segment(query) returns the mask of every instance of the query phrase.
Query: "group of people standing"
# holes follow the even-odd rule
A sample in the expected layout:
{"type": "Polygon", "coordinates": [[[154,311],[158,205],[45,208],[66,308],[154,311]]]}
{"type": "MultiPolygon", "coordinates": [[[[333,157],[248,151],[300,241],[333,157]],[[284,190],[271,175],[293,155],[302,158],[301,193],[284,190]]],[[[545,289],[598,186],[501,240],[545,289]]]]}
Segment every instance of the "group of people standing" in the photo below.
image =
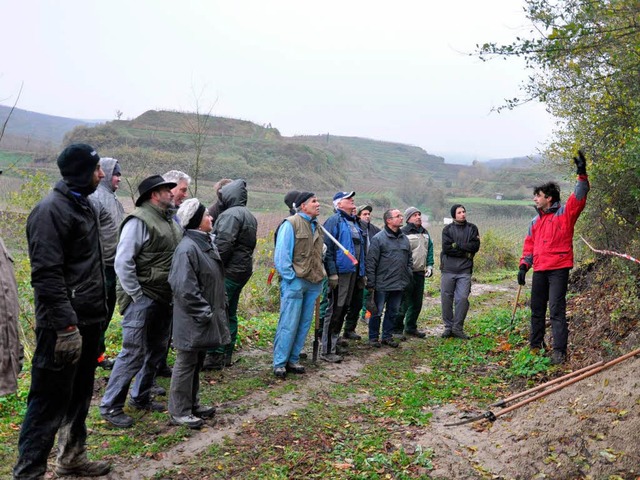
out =
{"type": "Polygon", "coordinates": [[[167,407],[154,399],[167,393],[154,381],[160,369],[169,369],[171,380],[168,407],[171,423],[196,428],[215,413],[215,407],[199,403],[199,377],[207,352],[222,349],[222,365],[230,364],[238,326],[233,321],[240,291],[251,275],[258,223],[246,208],[247,196],[245,180],[228,181],[218,192],[217,223],[199,200],[187,198],[190,176],[175,169],[162,175],[151,175],[140,182],[134,210],[127,216],[116,195],[122,173],[117,159],[101,158],[89,144],[74,144],[64,149],[56,160],[62,177],[52,191],[33,209],[27,221],[27,235],[36,310],[36,347],[32,362],[32,382],[18,446],[19,457],[13,471],[14,479],[42,479],[46,471],[47,460],[57,434],[58,450],[55,469],[58,475],[103,476],[111,470],[108,462],[88,460],[86,453],[86,419],[93,392],[96,367],[113,368],[99,407],[101,417],[115,427],[129,428],[135,420],[124,412],[125,403],[137,410],[164,411],[167,407]],[[114,363],[105,357],[105,332],[117,304],[122,317],[122,347],[114,363]],[[166,364],[170,343],[177,352],[173,371],[166,364]]]}
{"type": "MultiPolygon", "coordinates": [[[[258,221],[247,209],[246,181],[225,179],[216,185],[217,202],[208,209],[195,198],[188,199],[189,176],[176,170],[145,178],[139,185],[135,209],[126,216],[115,194],[122,174],[118,160],[100,157],[89,144],[73,144],[64,149],[56,161],[62,178],[29,215],[26,227],[36,314],[36,340],[27,410],[18,441],[19,458],[13,470],[14,479],[42,479],[57,434],[58,446],[55,469],[58,475],[105,476],[111,469],[109,462],[88,460],[86,419],[94,389],[95,370],[98,364],[113,368],[99,408],[102,418],[116,427],[129,428],[135,420],[124,412],[125,401],[134,409],[163,412],[166,407],[154,398],[167,393],[154,382],[158,371],[165,365],[170,342],[177,352],[171,378],[168,407],[171,423],[197,429],[216,409],[199,401],[199,371],[205,367],[220,368],[231,365],[237,333],[237,311],[240,292],[251,276],[258,221]],[[112,365],[105,365],[105,332],[117,304],[122,315],[122,348],[112,365]]],[[[381,231],[371,224],[371,205],[354,206],[355,192],[337,192],[332,199],[335,212],[322,226],[317,222],[321,206],[315,193],[293,191],[284,198],[291,213],[276,230],[274,261],[280,276],[280,314],[273,347],[273,372],[276,377],[305,372],[302,350],[321,296],[326,297],[327,309],[318,321],[322,337],[321,359],[333,363],[341,361],[346,339],[360,339],[354,328],[365,307],[368,312],[368,344],[396,348],[405,336],[426,337],[417,327],[426,279],[433,275],[433,242],[416,207],[384,211],[381,231]]],[[[566,357],[567,332],[564,297],[574,254],[570,245],[575,222],[584,207],[589,187],[583,153],[577,158],[578,184],[564,207],[559,201],[559,188],[553,183],[533,188],[538,215],[532,222],[523,250],[517,282],[524,284],[526,271],[533,267],[531,348],[544,348],[544,319],[549,302],[553,329],[553,363],[561,363],[566,357]]],[[[451,208],[452,223],[443,228],[440,264],[444,337],[468,338],[464,331],[474,258],[480,247],[479,229],[467,221],[465,207],[458,204],[451,208]]],[[[4,350],[0,395],[16,389],[15,378],[22,365],[15,328],[4,350]]],[[[17,296],[8,253],[0,241],[0,280],[7,293],[17,296]]],[[[17,305],[4,303],[2,320],[17,323],[17,305]]]]}
{"type": "MultiPolygon", "coordinates": [[[[284,196],[292,214],[282,222],[276,233],[275,266],[281,277],[281,293],[280,316],[275,337],[273,367],[275,376],[285,378],[287,373],[305,373],[305,368],[300,362],[303,346],[315,314],[322,333],[321,359],[330,363],[341,362],[349,340],[362,340],[355,330],[359,317],[368,322],[368,345],[375,348],[386,346],[395,348],[408,336],[423,338],[427,335],[418,329],[417,320],[421,312],[426,278],[432,277],[434,264],[433,242],[429,233],[422,224],[422,212],[414,206],[403,211],[391,207],[383,213],[384,228],[379,229],[371,223],[372,206],[368,205],[355,206],[355,191],[337,192],[332,199],[334,212],[322,226],[317,222],[320,206],[315,193],[293,191],[284,196]],[[313,308],[319,303],[326,303],[326,308],[313,308]]],[[[441,256],[444,337],[468,338],[463,329],[468,307],[474,256],[481,246],[477,227],[466,221],[465,206],[455,204],[451,211],[454,221],[443,230],[443,248],[441,256]]]]}

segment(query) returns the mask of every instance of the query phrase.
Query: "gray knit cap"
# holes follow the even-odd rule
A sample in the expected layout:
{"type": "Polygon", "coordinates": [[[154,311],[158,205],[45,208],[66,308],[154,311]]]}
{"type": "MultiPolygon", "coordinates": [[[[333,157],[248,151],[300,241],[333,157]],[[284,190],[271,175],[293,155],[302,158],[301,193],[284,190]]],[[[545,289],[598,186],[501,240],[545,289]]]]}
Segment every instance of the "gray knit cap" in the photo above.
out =
{"type": "Polygon", "coordinates": [[[411,206],[412,207],[407,208],[404,213],[404,217],[405,223],[408,223],[410,218],[416,213],[418,212],[421,213],[421,211],[415,207],[411,206]]]}

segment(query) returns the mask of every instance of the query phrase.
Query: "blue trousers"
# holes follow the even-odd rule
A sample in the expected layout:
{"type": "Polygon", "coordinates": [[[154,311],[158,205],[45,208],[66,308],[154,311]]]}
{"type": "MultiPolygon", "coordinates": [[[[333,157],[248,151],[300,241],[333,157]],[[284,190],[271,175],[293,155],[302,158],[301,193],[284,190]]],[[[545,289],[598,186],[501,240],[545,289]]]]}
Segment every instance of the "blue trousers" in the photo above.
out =
{"type": "Polygon", "coordinates": [[[322,282],[312,283],[297,277],[290,281],[282,279],[280,295],[280,315],[274,341],[274,357],[273,364],[274,368],[284,367],[288,363],[297,363],[313,319],[315,303],[322,289],[322,282]]]}
{"type": "Polygon", "coordinates": [[[374,297],[378,311],[377,315],[372,315],[369,321],[369,340],[378,340],[380,333],[380,325],[383,309],[384,311],[384,318],[382,324],[382,339],[391,339],[393,336],[393,331],[401,302],[402,301],[403,291],[381,291],[375,290],[374,297]]]}

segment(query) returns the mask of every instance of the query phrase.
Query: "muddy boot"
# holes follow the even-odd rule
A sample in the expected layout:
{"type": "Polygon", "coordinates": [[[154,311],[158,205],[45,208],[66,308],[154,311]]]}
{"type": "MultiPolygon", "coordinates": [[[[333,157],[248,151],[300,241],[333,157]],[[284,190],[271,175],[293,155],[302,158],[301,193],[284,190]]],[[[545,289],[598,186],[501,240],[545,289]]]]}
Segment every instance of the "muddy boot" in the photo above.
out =
{"type": "Polygon", "coordinates": [[[210,353],[208,352],[205,357],[202,368],[202,370],[206,371],[213,370],[220,370],[224,367],[225,363],[225,353],[216,353],[218,352],[210,353]]]}

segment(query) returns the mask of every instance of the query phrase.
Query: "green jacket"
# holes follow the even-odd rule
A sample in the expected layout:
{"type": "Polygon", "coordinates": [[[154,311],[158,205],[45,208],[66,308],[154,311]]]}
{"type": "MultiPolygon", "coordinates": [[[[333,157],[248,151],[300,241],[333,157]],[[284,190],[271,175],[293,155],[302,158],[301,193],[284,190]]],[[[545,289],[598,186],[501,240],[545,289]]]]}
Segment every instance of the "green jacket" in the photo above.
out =
{"type": "MultiPolygon", "coordinates": [[[[174,252],[183,235],[182,231],[170,214],[164,212],[149,202],[145,202],[123,220],[120,229],[132,218],[137,218],[145,223],[150,238],[144,244],[141,250],[135,259],[137,279],[142,289],[144,295],[158,302],[167,304],[171,302],[172,294],[168,279],[174,252]]],[[[121,314],[133,299],[126,293],[118,282],[117,291],[117,299],[121,314]]]]}

